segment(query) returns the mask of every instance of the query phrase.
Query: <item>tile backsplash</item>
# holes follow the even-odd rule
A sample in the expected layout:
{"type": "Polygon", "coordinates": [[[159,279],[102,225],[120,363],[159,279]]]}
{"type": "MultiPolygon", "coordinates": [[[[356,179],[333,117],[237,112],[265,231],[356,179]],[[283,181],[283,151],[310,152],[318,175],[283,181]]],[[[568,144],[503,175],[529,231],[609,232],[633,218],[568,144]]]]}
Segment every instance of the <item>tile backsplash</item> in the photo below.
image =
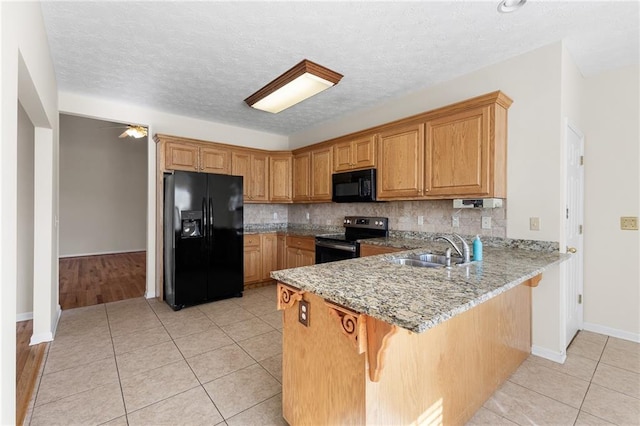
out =
{"type": "Polygon", "coordinates": [[[344,216],[352,215],[388,217],[390,230],[405,231],[448,233],[456,232],[465,235],[481,235],[502,238],[506,238],[506,216],[507,202],[503,201],[503,208],[493,209],[454,209],[452,200],[436,200],[432,201],[409,201],[366,203],[342,203],[296,204],[287,205],[277,204],[248,204],[244,206],[244,219],[246,224],[264,224],[285,223],[342,226],[344,216]],[[482,229],[481,222],[484,216],[491,217],[491,229],[482,229]],[[460,226],[455,229],[452,225],[452,216],[458,216],[460,226]],[[423,216],[423,225],[418,225],[418,216],[423,216]],[[274,213],[278,215],[274,220],[274,213]]]}

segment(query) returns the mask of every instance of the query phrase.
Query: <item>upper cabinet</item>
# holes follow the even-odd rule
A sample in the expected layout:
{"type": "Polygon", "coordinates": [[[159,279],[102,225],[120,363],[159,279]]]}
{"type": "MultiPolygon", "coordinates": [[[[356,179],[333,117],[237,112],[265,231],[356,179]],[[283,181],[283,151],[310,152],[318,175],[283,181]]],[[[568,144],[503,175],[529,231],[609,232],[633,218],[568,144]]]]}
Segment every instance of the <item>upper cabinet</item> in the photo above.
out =
{"type": "Polygon", "coordinates": [[[172,140],[164,143],[164,169],[169,170],[179,170],[223,174],[230,174],[231,170],[231,150],[214,146],[210,146],[206,143],[183,142],[172,140]]]}
{"type": "Polygon", "coordinates": [[[350,141],[340,142],[334,145],[333,149],[334,155],[333,163],[334,167],[334,172],[340,172],[349,170],[375,167],[376,163],[375,135],[370,135],[350,141]]]}
{"type": "Polygon", "coordinates": [[[269,178],[268,168],[269,166],[268,155],[250,151],[234,151],[232,154],[232,175],[243,176],[243,195],[246,202],[265,202],[269,200],[268,194],[269,178]]]}
{"type": "Polygon", "coordinates": [[[483,197],[506,198],[507,109],[512,101],[503,95],[494,102],[483,106],[472,106],[462,111],[430,120],[426,124],[425,167],[425,195],[432,198],[483,197]]]}
{"type": "Polygon", "coordinates": [[[378,152],[379,156],[377,178],[377,197],[382,200],[401,199],[410,199],[422,196],[423,184],[424,150],[424,124],[412,124],[384,131],[378,135],[378,152]]]}
{"type": "Polygon", "coordinates": [[[293,171],[292,175],[293,197],[293,202],[324,201],[331,201],[332,193],[333,148],[329,146],[323,147],[298,153],[293,156],[293,171]]]}
{"type": "Polygon", "coordinates": [[[292,202],[292,186],[291,182],[292,168],[292,157],[290,153],[285,153],[281,154],[273,154],[269,156],[269,200],[273,202],[292,202]]]}

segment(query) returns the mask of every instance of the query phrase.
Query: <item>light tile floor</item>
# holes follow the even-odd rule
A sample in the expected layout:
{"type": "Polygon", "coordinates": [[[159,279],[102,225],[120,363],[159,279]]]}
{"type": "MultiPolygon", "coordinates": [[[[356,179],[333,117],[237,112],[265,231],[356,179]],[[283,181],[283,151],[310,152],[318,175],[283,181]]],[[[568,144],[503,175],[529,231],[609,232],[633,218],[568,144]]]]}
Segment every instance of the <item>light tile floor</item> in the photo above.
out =
{"type": "MultiPolygon", "coordinates": [[[[276,293],[274,286],[245,291],[245,296],[188,308],[174,313],[164,302],[140,298],[63,311],[55,341],[50,345],[29,420],[32,425],[98,425],[182,425],[216,424],[241,425],[285,425],[281,415],[282,328],[281,315],[275,308],[276,293]]],[[[506,424],[577,425],[608,424],[629,425],[640,424],[640,344],[582,331],[569,347],[567,362],[563,366],[532,355],[490,399],[468,424],[506,424]]]]}

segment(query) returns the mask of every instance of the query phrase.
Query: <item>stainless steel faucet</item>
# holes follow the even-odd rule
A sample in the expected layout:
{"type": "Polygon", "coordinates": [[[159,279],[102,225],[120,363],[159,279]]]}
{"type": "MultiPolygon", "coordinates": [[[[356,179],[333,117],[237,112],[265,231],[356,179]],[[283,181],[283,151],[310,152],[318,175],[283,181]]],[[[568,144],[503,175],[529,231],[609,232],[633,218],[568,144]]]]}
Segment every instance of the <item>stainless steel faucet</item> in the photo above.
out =
{"type": "Polygon", "coordinates": [[[436,237],[435,240],[441,239],[449,242],[458,254],[463,257],[463,263],[470,263],[470,249],[468,243],[464,239],[464,238],[459,235],[455,233],[453,235],[459,239],[462,244],[462,252],[458,247],[449,237],[441,235],[436,237]]]}

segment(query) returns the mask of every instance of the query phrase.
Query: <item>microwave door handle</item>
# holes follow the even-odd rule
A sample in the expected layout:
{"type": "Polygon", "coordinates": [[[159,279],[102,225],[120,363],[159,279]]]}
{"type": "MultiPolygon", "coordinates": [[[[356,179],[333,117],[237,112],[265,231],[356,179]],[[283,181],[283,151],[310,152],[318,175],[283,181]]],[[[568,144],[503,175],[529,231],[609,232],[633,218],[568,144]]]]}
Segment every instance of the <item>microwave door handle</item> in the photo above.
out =
{"type": "Polygon", "coordinates": [[[366,194],[363,193],[364,183],[364,179],[360,178],[358,180],[358,192],[360,197],[362,197],[366,194]]]}

